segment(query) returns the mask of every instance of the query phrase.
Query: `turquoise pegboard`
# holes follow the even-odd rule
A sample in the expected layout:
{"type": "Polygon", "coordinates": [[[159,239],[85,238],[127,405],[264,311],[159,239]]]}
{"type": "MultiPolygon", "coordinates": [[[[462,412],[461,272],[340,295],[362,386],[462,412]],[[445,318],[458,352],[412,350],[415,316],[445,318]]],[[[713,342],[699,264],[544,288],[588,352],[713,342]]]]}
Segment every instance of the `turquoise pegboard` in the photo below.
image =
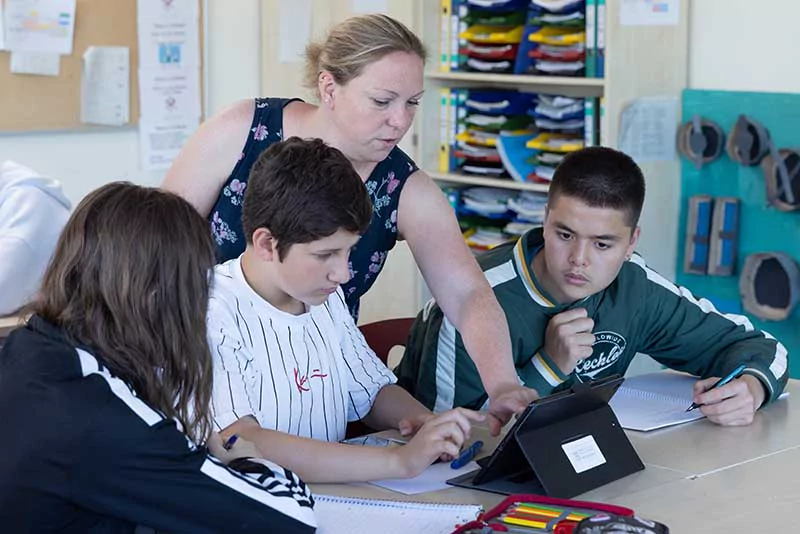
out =
{"type": "MultiPolygon", "coordinates": [[[[768,251],[782,251],[800,261],[800,212],[781,212],[769,206],[766,197],[766,190],[760,166],[745,167],[733,162],[724,151],[720,158],[698,170],[686,158],[681,161],[681,213],[679,225],[679,242],[677,268],[677,283],[688,288],[697,296],[708,298],[723,312],[743,313],[738,287],[739,274],[747,254],[768,251]],[[740,216],[738,254],[734,276],[706,276],[683,273],[684,251],[688,198],[697,194],[708,194],[712,196],[732,196],[740,198],[740,216]]],[[[728,135],[740,114],[745,114],[765,125],[778,148],[800,148],[800,94],[732,92],[726,91],[684,90],[682,106],[683,121],[689,121],[694,114],[715,121],[728,135]]],[[[765,321],[749,316],[755,326],[771,333],[787,347],[790,357],[800,355],[800,306],[787,320],[778,322],[765,321]]],[[[800,377],[800,367],[790,366],[790,375],[794,378],[800,377]]]]}

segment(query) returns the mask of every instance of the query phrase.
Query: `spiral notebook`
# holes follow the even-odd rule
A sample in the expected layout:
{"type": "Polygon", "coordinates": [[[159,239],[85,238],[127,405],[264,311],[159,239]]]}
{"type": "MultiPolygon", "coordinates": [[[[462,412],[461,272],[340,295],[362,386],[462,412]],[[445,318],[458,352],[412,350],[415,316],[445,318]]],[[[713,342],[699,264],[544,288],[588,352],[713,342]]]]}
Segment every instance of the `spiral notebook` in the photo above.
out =
{"type": "Polygon", "coordinates": [[[315,511],[318,522],[318,534],[350,534],[358,532],[379,532],[383,534],[405,534],[409,533],[448,534],[454,531],[456,526],[474,520],[483,510],[481,506],[437,503],[407,502],[321,495],[315,495],[315,511]]]}
{"type": "Polygon", "coordinates": [[[693,401],[693,386],[698,379],[691,375],[667,371],[663,371],[635,376],[627,378],[611,399],[609,403],[622,427],[629,430],[648,431],[697,420],[704,417],[700,410],[686,411],[693,401]]]}
{"type": "MultiPolygon", "coordinates": [[[[673,371],[660,371],[627,378],[611,399],[609,403],[622,427],[629,430],[648,431],[697,420],[705,417],[700,410],[685,411],[693,402],[693,387],[698,378],[687,374],[673,371]]],[[[777,399],[783,399],[789,396],[789,392],[784,391],[777,399]]]]}

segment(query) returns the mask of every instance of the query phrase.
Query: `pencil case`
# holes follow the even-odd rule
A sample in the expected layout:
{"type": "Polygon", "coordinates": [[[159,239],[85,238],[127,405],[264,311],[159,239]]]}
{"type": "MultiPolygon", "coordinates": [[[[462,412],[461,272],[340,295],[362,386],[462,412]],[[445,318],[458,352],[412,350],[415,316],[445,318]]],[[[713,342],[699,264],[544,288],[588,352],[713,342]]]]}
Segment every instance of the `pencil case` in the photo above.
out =
{"type": "Polygon", "coordinates": [[[634,510],[622,506],[578,500],[557,498],[533,494],[514,494],[507,497],[496,506],[478,516],[478,518],[458,527],[452,534],[490,534],[496,532],[573,534],[580,521],[600,513],[624,517],[634,517],[634,510]],[[524,507],[530,511],[516,512],[524,507]]]}
{"type": "Polygon", "coordinates": [[[669,528],[662,523],[636,516],[619,516],[601,513],[585,519],[579,522],[574,531],[574,534],[613,534],[630,532],[640,534],[669,534],[669,528]]]}

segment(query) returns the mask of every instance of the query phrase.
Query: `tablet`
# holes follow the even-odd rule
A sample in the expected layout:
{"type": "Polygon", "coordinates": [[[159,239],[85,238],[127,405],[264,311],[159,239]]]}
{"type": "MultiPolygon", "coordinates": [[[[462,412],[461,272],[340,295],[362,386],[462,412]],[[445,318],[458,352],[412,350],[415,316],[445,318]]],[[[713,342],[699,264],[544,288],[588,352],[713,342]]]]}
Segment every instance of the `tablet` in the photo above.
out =
{"type": "MultiPolygon", "coordinates": [[[[572,389],[535,400],[519,415],[491,456],[480,461],[481,468],[477,471],[448,481],[454,485],[474,487],[503,479],[500,483],[493,485],[499,493],[509,493],[505,488],[524,486],[529,492],[538,489],[544,489],[538,481],[520,445],[520,436],[603,408],[608,408],[608,402],[625,379],[620,376],[614,375],[609,377],[586,383],[577,383],[572,389]]],[[[609,408],[602,413],[611,413],[612,421],[608,421],[608,425],[618,424],[609,408]]],[[[486,490],[494,491],[491,487],[486,490]]]]}

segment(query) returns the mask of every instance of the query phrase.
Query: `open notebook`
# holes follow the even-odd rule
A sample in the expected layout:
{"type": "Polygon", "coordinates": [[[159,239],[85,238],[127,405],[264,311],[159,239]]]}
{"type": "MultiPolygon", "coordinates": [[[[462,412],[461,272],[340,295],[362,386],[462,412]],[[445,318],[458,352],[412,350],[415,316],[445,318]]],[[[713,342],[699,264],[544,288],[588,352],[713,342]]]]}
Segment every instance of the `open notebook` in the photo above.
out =
{"type": "MultiPolygon", "coordinates": [[[[623,428],[631,430],[648,431],[696,420],[704,417],[699,409],[686,413],[686,409],[691,405],[693,398],[693,387],[698,378],[690,375],[673,371],[661,371],[626,378],[623,384],[612,398],[609,403],[623,428]]],[[[785,391],[777,398],[782,399],[790,394],[785,391]]]]}
{"type": "Polygon", "coordinates": [[[407,502],[321,495],[315,495],[315,512],[317,517],[319,534],[351,534],[357,532],[379,532],[383,534],[405,534],[409,533],[448,534],[455,530],[455,526],[475,519],[483,511],[482,506],[436,503],[407,502]]]}
{"type": "Polygon", "coordinates": [[[699,379],[690,375],[667,371],[663,371],[634,376],[626,379],[609,403],[623,428],[631,430],[647,431],[696,420],[704,417],[700,410],[686,411],[693,399],[693,385],[699,379]]]}

